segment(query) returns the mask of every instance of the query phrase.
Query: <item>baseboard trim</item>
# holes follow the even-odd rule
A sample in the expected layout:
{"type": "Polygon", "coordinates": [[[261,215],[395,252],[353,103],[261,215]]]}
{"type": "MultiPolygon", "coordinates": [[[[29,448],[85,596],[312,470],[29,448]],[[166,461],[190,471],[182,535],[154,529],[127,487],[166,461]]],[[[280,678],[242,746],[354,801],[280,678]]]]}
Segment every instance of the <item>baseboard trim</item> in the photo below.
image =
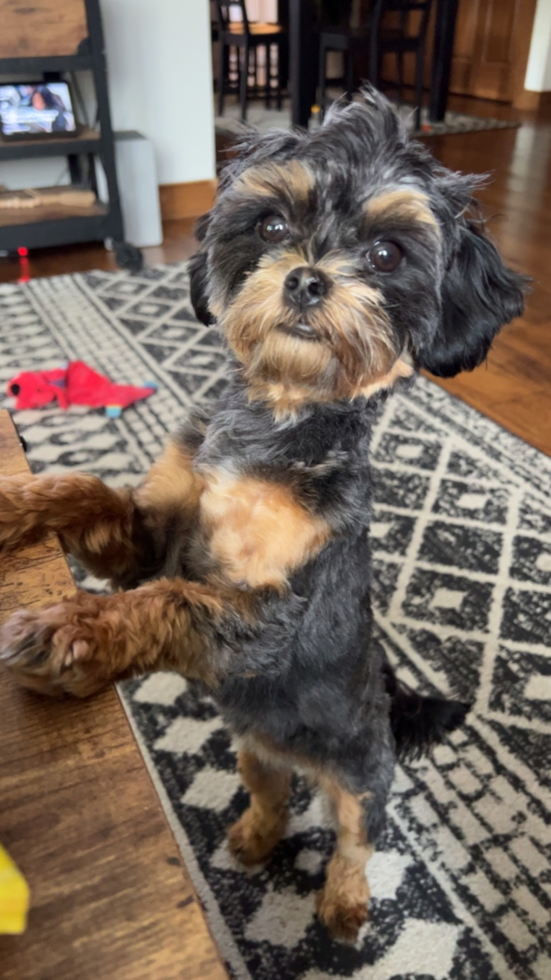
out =
{"type": "Polygon", "coordinates": [[[160,185],[159,190],[162,219],[169,220],[198,217],[208,211],[214,203],[217,187],[217,179],[160,185]]]}
{"type": "Polygon", "coordinates": [[[543,91],[541,92],[524,89],[516,95],[513,101],[514,108],[532,111],[537,111],[545,107],[551,106],[551,91],[543,91]]]}

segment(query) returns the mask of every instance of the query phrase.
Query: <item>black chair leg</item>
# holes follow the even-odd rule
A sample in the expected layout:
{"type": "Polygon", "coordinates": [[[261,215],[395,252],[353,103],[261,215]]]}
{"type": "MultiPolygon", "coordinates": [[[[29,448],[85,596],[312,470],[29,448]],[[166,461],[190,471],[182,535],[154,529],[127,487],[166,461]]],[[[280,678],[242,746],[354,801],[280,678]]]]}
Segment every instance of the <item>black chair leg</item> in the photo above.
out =
{"type": "Polygon", "coordinates": [[[255,97],[258,90],[258,76],[257,53],[257,48],[253,48],[249,53],[248,76],[248,89],[251,89],[249,82],[252,78],[252,96],[255,97]]]}
{"type": "Polygon", "coordinates": [[[271,46],[267,43],[265,46],[265,59],[266,81],[266,108],[271,108],[271,46]]]}
{"type": "Polygon", "coordinates": [[[282,55],[283,53],[281,44],[278,44],[276,48],[277,56],[277,108],[280,112],[282,108],[282,100],[283,78],[282,68],[283,60],[282,55]]]}
{"type": "Polygon", "coordinates": [[[350,48],[343,52],[345,63],[346,93],[348,103],[352,102],[354,86],[354,65],[353,52],[350,48]]]}
{"type": "Polygon", "coordinates": [[[423,85],[424,51],[424,43],[421,43],[416,52],[416,74],[415,95],[416,101],[415,124],[416,131],[421,131],[421,113],[422,107],[423,85]]]}
{"type": "Polygon", "coordinates": [[[218,74],[218,116],[222,116],[224,109],[224,91],[225,69],[225,47],[224,42],[220,38],[219,43],[218,74]]]}
{"type": "Polygon", "coordinates": [[[403,98],[404,80],[404,64],[403,51],[398,49],[396,53],[397,59],[398,87],[398,97],[401,102],[403,98]]]}
{"type": "Polygon", "coordinates": [[[369,46],[369,61],[368,70],[369,80],[375,88],[379,88],[379,74],[380,58],[378,46],[378,39],[377,34],[373,29],[370,33],[369,46]]]}
{"type": "Polygon", "coordinates": [[[246,121],[247,105],[247,89],[249,65],[249,47],[247,43],[240,51],[244,55],[241,62],[240,85],[240,95],[241,115],[242,121],[246,121]]]}
{"type": "Polygon", "coordinates": [[[320,45],[319,58],[319,102],[321,119],[323,119],[325,111],[326,95],[326,62],[327,50],[323,41],[320,45]]]}

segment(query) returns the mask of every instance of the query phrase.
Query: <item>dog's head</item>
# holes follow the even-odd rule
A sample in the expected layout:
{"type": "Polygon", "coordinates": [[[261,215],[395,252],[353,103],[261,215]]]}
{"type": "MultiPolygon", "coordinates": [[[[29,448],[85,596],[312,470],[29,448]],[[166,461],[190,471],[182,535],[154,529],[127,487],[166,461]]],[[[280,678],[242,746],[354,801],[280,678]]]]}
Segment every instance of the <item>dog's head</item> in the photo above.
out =
{"type": "Polygon", "coordinates": [[[443,169],[422,145],[408,140],[401,122],[385,98],[368,88],[363,102],[333,107],[318,133],[278,132],[252,136],[242,145],[240,155],[225,171],[217,204],[199,223],[197,232],[201,247],[191,264],[192,300],[199,318],[206,323],[216,320],[243,369],[252,397],[260,397],[284,411],[309,401],[334,401],[369,393],[420,366],[439,376],[449,376],[482,363],[499,328],[523,311],[522,278],[506,268],[473,210],[472,193],[477,181],[443,169]]]}

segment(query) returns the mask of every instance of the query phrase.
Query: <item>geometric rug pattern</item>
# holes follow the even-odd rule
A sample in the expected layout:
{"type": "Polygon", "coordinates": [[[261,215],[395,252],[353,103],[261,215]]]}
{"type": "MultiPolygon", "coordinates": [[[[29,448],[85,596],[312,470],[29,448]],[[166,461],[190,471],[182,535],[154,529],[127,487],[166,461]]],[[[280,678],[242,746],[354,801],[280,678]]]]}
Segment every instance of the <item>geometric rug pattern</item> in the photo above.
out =
{"type": "MultiPolygon", "coordinates": [[[[393,101],[394,106],[403,118],[410,136],[434,136],[448,134],[462,134],[492,130],[515,128],[520,126],[519,121],[479,117],[447,110],[443,121],[438,122],[430,119],[427,107],[421,110],[421,129],[416,132],[414,122],[414,107],[410,104],[393,101]]],[[[283,110],[268,109],[257,99],[248,104],[247,122],[260,132],[276,128],[290,129],[291,125],[290,109],[285,99],[283,110]]],[[[227,99],[223,117],[216,117],[216,129],[221,134],[234,131],[238,134],[241,128],[240,106],[235,101],[235,96],[227,99]]],[[[331,89],[328,98],[336,99],[343,96],[339,89],[331,89]]]]}
{"type": "MultiPolygon", "coordinates": [[[[332,942],[314,917],[314,902],[335,835],[322,801],[299,776],[295,779],[288,832],[266,865],[245,870],[228,854],[224,830],[247,806],[247,796],[239,782],[231,739],[212,702],[177,675],[159,674],[121,684],[121,697],[230,974],[240,980],[510,980],[548,980],[551,976],[551,771],[551,461],[429,382],[420,378],[412,390],[389,398],[375,431],[372,452],[376,497],[372,530],[376,632],[401,677],[415,688],[475,702],[466,724],[428,759],[398,768],[381,845],[366,869],[372,893],[371,918],[355,947],[332,942]]],[[[13,414],[26,440],[32,470],[60,473],[77,468],[100,475],[113,485],[136,485],[190,405],[216,397],[224,384],[224,351],[215,329],[199,326],[191,310],[185,264],[128,274],[96,272],[0,287],[0,387],[21,370],[55,366],[65,359],[81,358],[117,381],[137,384],[156,379],[159,391],[114,419],[88,409],[25,411],[13,414]]],[[[99,590],[103,585],[75,570],[83,587],[99,590]]]]}

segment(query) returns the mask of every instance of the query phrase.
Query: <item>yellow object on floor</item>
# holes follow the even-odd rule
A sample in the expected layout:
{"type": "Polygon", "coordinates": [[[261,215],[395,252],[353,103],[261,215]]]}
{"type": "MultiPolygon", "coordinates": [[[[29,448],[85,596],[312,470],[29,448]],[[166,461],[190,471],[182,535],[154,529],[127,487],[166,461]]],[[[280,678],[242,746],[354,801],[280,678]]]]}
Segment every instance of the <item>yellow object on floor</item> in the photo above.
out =
{"type": "Polygon", "coordinates": [[[30,895],[28,886],[25,879],[5,850],[0,845],[0,934],[18,934],[23,932],[26,927],[26,921],[30,895]]]}

